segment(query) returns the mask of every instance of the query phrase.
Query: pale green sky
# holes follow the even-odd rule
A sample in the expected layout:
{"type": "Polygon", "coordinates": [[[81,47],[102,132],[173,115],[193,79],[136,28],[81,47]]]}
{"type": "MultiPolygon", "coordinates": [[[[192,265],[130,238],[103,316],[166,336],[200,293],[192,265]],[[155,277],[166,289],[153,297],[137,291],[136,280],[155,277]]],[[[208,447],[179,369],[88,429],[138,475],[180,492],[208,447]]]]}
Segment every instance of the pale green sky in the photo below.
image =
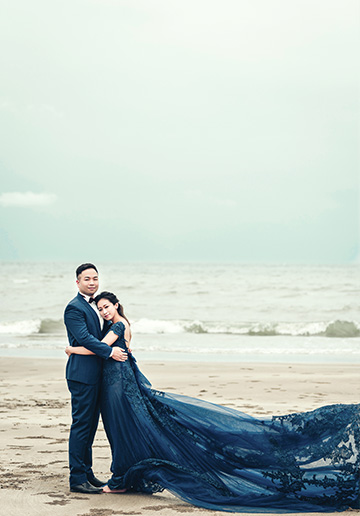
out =
{"type": "Polygon", "coordinates": [[[359,258],[359,89],[358,66],[359,38],[359,2],[354,0],[153,0],[0,0],[0,216],[1,260],[142,260],[349,263],[359,258]]]}

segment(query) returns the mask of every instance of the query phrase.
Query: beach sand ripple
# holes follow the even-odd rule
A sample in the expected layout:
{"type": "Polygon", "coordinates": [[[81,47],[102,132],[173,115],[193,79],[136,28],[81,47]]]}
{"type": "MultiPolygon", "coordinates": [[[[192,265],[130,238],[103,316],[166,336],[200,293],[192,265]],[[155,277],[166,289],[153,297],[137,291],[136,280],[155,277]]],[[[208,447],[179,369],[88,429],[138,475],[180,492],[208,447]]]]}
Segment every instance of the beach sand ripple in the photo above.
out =
{"type": "MultiPolygon", "coordinates": [[[[227,514],[194,507],[176,498],[166,491],[152,495],[130,493],[119,495],[85,495],[69,492],[68,481],[67,444],[71,411],[68,392],[64,378],[64,361],[59,359],[24,359],[2,358],[0,368],[0,447],[1,451],[0,470],[0,508],[6,516],[69,516],[115,516],[119,515],[168,516],[188,513],[215,516],[227,514]]],[[[326,404],[339,403],[357,403],[360,397],[359,367],[355,365],[258,364],[244,366],[238,364],[194,363],[170,363],[162,364],[148,362],[139,365],[156,388],[202,398],[238,409],[253,415],[264,416],[310,410],[326,404]]],[[[100,478],[107,479],[110,475],[110,451],[101,421],[94,445],[95,474],[100,478]]],[[[360,511],[347,511],[353,514],[360,511]]]]}

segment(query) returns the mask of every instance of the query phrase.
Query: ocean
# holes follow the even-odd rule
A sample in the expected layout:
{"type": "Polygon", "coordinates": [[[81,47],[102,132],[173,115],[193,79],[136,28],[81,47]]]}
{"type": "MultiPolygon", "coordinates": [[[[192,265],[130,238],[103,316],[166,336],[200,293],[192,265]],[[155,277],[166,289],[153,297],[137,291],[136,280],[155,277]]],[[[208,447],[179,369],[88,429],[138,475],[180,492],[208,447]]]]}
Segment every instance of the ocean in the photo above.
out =
{"type": "MultiPolygon", "coordinates": [[[[360,265],[336,266],[217,264],[203,263],[98,263],[101,290],[110,290],[117,294],[132,325],[132,350],[137,359],[152,360],[243,362],[360,363],[360,265]]],[[[77,292],[75,277],[76,263],[2,263],[2,287],[0,322],[0,356],[25,357],[65,357],[64,351],[67,341],[63,318],[64,307],[77,292]]]]}

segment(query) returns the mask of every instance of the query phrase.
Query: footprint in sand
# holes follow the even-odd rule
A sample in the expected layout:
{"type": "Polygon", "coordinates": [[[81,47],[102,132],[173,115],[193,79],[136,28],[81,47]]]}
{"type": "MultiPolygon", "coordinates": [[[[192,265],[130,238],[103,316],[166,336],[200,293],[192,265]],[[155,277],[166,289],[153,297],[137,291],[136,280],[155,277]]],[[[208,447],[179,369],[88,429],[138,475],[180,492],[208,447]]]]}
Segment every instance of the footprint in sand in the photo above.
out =
{"type": "Polygon", "coordinates": [[[51,502],[45,502],[46,504],[51,505],[59,505],[63,506],[71,502],[69,501],[71,500],[55,500],[51,502]]]}
{"type": "Polygon", "coordinates": [[[27,450],[32,449],[32,446],[28,446],[12,445],[7,445],[10,449],[17,450],[27,450]]]}

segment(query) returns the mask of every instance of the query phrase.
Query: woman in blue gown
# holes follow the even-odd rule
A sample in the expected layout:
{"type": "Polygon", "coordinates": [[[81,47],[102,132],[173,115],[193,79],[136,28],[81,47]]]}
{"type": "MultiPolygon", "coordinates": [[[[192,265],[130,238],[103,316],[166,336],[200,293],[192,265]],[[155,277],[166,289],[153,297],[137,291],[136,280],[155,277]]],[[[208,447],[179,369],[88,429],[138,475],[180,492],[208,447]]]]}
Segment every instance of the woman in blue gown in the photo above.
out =
{"type": "MultiPolygon", "coordinates": [[[[360,404],[348,405],[341,404],[326,406],[313,411],[261,419],[255,418],[236,410],[190,397],[154,390],[139,369],[128,345],[131,339],[130,325],[116,296],[105,291],[96,297],[97,307],[104,319],[113,322],[104,340],[111,346],[114,342],[128,352],[127,362],[104,361],[101,406],[102,420],[112,450],[111,478],[103,491],[117,493],[129,490],[152,493],[166,489],[187,502],[203,508],[233,512],[285,512],[310,511],[323,512],[360,507],[359,492],[360,404]]],[[[84,348],[76,347],[66,351],[85,354],[92,353],[84,348]]]]}

